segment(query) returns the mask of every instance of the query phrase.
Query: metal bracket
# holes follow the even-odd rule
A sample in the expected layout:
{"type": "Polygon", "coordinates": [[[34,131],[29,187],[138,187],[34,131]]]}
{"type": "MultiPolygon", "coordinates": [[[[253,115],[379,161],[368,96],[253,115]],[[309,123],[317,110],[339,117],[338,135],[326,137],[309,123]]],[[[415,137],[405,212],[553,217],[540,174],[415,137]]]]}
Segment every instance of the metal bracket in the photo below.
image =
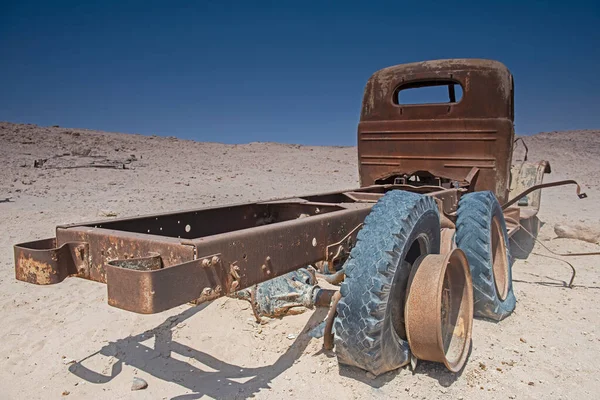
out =
{"type": "Polygon", "coordinates": [[[349,252],[356,242],[356,237],[359,231],[363,224],[361,223],[354,228],[345,236],[341,240],[326,247],[326,251],[325,258],[328,262],[332,267],[334,262],[338,259],[349,252]]]}
{"type": "Polygon", "coordinates": [[[215,254],[173,266],[157,269],[146,269],[131,263],[141,261],[145,267],[154,256],[136,259],[116,260],[106,263],[107,279],[108,303],[113,306],[123,309],[144,314],[160,312],[176,306],[190,302],[199,303],[221,297],[225,288],[229,287],[230,278],[222,263],[222,258],[220,254],[215,254]]]}
{"type": "Polygon", "coordinates": [[[15,267],[16,279],[34,284],[45,285],[58,283],[64,280],[67,276],[76,275],[84,278],[89,276],[89,246],[87,242],[69,242],[57,247],[56,238],[49,238],[36,241],[18,244],[14,246],[15,267]]]}

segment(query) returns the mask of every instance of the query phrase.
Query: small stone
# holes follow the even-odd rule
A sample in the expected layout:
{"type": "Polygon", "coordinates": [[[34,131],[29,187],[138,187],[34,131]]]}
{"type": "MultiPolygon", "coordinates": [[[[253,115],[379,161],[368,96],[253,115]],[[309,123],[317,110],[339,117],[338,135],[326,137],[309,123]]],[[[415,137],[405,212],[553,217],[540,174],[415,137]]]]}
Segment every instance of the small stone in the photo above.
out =
{"type": "Polygon", "coordinates": [[[310,372],[311,374],[315,374],[316,373],[316,369],[311,369],[310,372]]]}
{"type": "Polygon", "coordinates": [[[532,381],[529,381],[528,384],[529,386],[533,386],[536,384],[532,381]]]}
{"type": "Polygon", "coordinates": [[[133,380],[131,390],[134,391],[146,389],[148,387],[148,383],[143,379],[138,377],[134,377],[133,380]]]}
{"type": "Polygon", "coordinates": [[[527,343],[526,339],[525,339],[521,337],[520,340],[522,343],[527,343]]]}
{"type": "Polygon", "coordinates": [[[62,392],[62,396],[67,396],[71,393],[70,392],[66,390],[62,392]]]}
{"type": "Polygon", "coordinates": [[[296,338],[296,335],[291,333],[287,335],[287,339],[292,340],[296,338]]]}
{"type": "Polygon", "coordinates": [[[366,377],[370,379],[375,379],[376,377],[375,375],[370,372],[366,372],[366,377]]]}

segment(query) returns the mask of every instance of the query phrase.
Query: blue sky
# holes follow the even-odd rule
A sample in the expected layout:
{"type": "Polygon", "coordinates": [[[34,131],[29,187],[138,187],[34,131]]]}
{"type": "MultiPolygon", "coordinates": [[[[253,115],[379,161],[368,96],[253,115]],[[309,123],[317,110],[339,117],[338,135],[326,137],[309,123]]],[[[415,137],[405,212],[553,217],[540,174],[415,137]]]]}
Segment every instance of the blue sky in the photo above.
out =
{"type": "Polygon", "coordinates": [[[243,1],[115,2],[48,1],[40,2],[0,0],[0,120],[169,136],[230,143],[273,141],[292,143],[353,145],[356,141],[356,129],[364,86],[371,73],[389,65],[429,59],[470,57],[496,59],[506,64],[516,78],[516,132],[522,134],[568,129],[600,128],[600,3],[591,1],[509,1],[493,2],[363,1],[288,1],[258,2],[243,1]]]}

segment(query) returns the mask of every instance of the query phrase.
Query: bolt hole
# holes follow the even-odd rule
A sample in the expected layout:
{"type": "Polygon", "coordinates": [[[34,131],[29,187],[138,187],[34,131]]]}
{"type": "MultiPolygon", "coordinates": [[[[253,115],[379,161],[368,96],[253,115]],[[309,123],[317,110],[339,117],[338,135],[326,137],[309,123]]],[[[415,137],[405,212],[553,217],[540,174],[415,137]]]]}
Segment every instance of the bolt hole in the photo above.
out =
{"type": "Polygon", "coordinates": [[[191,227],[189,224],[185,226],[185,230],[186,232],[190,232],[191,231],[191,227]]]}
{"type": "Polygon", "coordinates": [[[315,247],[317,246],[317,242],[316,238],[313,238],[312,241],[312,246],[315,247]]]}
{"type": "Polygon", "coordinates": [[[247,255],[245,254],[243,254],[243,259],[246,260],[247,259],[247,255]]]}

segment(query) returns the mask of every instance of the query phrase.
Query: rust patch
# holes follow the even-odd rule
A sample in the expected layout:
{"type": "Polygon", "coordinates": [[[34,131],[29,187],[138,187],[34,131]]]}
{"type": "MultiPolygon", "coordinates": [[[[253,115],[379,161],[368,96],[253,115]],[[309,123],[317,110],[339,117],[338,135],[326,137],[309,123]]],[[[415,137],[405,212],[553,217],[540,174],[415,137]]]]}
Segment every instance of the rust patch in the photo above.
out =
{"type": "Polygon", "coordinates": [[[88,263],[88,247],[87,243],[75,242],[68,242],[56,248],[56,238],[50,238],[31,242],[14,245],[15,269],[15,273],[16,279],[27,282],[42,285],[46,285],[58,283],[71,275],[84,276],[88,263]]]}

